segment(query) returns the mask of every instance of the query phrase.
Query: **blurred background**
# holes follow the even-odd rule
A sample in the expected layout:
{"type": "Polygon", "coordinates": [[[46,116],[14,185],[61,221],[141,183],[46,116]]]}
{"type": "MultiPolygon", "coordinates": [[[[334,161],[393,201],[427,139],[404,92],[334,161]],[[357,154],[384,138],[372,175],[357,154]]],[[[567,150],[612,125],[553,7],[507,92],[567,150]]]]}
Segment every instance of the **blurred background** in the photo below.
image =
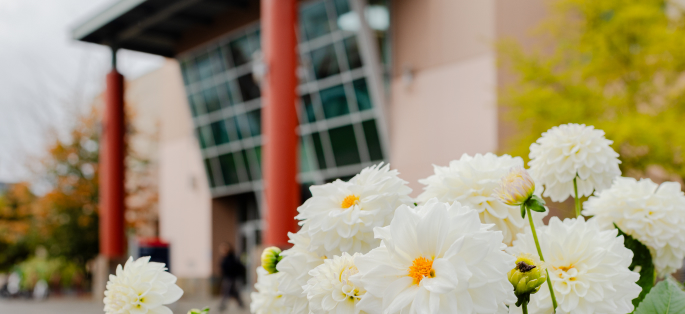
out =
{"type": "MultiPolygon", "coordinates": [[[[221,273],[221,247],[231,246],[247,269],[244,291],[251,291],[267,227],[265,216],[276,209],[265,197],[269,168],[262,164],[263,146],[269,145],[265,118],[265,79],[280,61],[278,54],[264,50],[263,32],[269,0],[0,0],[0,175],[0,312],[14,310],[35,313],[100,312],[104,276],[121,257],[148,255],[167,264],[186,294],[174,311],[217,304],[221,273]],[[121,146],[103,140],[112,106],[123,107],[121,146]],[[101,218],[102,206],[122,216],[121,235],[108,229],[113,217],[101,218]],[[118,159],[102,153],[105,143],[121,150],[122,169],[110,165],[118,159]],[[113,174],[122,171],[121,192],[110,186],[113,174]],[[102,195],[123,199],[120,205],[103,204],[102,195]],[[123,74],[120,94],[111,73],[123,74]]],[[[417,181],[433,173],[432,165],[444,165],[464,154],[495,152],[528,158],[528,147],[549,127],[568,122],[589,124],[606,131],[620,157],[623,175],[683,183],[685,176],[685,19],[682,1],[642,0],[296,0],[296,131],[297,174],[294,200],[301,203],[309,197],[309,186],[352,177],[363,168],[384,161],[392,164],[418,195],[423,187],[417,181]]],[[[553,215],[572,216],[573,200],[562,204],[547,201],[553,215]]],[[[230,302],[229,311],[237,311],[237,304],[230,302]]]]}

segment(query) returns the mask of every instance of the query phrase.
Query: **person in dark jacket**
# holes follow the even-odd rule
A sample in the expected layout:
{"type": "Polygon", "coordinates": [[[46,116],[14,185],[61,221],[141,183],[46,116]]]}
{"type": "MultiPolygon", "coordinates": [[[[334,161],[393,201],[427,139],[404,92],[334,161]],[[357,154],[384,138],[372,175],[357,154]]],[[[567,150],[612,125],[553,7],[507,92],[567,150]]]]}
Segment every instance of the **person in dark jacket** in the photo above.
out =
{"type": "Polygon", "coordinates": [[[222,297],[218,311],[223,312],[227,307],[227,302],[233,297],[236,301],[241,309],[245,306],[240,295],[240,281],[244,281],[246,273],[245,267],[239,259],[234,250],[231,244],[224,242],[219,247],[219,252],[221,256],[220,266],[222,279],[221,282],[221,291],[222,297]]]}

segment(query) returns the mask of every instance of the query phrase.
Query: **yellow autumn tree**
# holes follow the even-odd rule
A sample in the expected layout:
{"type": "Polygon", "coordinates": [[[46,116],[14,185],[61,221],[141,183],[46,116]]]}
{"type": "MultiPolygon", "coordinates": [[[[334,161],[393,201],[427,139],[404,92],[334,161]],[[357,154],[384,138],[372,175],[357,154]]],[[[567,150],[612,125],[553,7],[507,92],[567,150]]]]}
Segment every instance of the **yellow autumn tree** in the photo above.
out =
{"type": "Polygon", "coordinates": [[[684,158],[685,154],[685,30],[685,19],[680,8],[676,3],[660,0],[559,0],[551,3],[551,16],[541,27],[545,40],[537,52],[524,51],[518,44],[509,42],[502,45],[504,64],[517,76],[517,80],[505,89],[500,98],[508,117],[515,122],[518,131],[506,145],[506,152],[527,158],[529,147],[543,132],[556,125],[567,123],[579,123],[594,126],[606,132],[606,137],[614,141],[612,146],[621,156],[623,174],[631,176],[647,176],[657,180],[682,180],[685,176],[684,158]]]}

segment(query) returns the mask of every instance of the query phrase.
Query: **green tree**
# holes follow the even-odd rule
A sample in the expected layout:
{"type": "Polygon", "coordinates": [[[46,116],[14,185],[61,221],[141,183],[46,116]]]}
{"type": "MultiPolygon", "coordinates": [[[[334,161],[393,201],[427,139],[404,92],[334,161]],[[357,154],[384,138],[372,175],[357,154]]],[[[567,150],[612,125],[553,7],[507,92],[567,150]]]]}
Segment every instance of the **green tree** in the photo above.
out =
{"type": "Polygon", "coordinates": [[[516,43],[508,42],[501,44],[505,63],[518,78],[501,95],[501,105],[506,106],[505,115],[515,121],[518,131],[509,141],[505,150],[509,153],[527,158],[529,146],[545,131],[556,125],[567,123],[579,123],[594,126],[605,131],[608,138],[614,141],[613,147],[621,155],[623,175],[644,176],[656,167],[660,172],[668,174],[671,180],[685,178],[683,159],[685,154],[685,19],[676,4],[661,0],[561,0],[551,3],[552,15],[541,27],[548,40],[538,52],[526,51],[516,43]]]}

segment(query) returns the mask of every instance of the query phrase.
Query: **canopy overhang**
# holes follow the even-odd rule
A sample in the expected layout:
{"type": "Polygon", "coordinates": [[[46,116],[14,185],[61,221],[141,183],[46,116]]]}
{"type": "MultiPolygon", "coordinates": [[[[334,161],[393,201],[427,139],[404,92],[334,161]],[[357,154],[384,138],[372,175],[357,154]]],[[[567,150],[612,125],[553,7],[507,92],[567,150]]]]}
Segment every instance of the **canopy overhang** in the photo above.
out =
{"type": "Polygon", "coordinates": [[[212,39],[202,35],[220,34],[216,31],[227,30],[236,26],[232,21],[243,23],[259,19],[259,0],[121,0],[74,28],[72,32],[73,38],[77,40],[109,46],[116,49],[120,48],[149,53],[168,57],[172,57],[199,44],[198,40],[205,41],[212,39]]]}

